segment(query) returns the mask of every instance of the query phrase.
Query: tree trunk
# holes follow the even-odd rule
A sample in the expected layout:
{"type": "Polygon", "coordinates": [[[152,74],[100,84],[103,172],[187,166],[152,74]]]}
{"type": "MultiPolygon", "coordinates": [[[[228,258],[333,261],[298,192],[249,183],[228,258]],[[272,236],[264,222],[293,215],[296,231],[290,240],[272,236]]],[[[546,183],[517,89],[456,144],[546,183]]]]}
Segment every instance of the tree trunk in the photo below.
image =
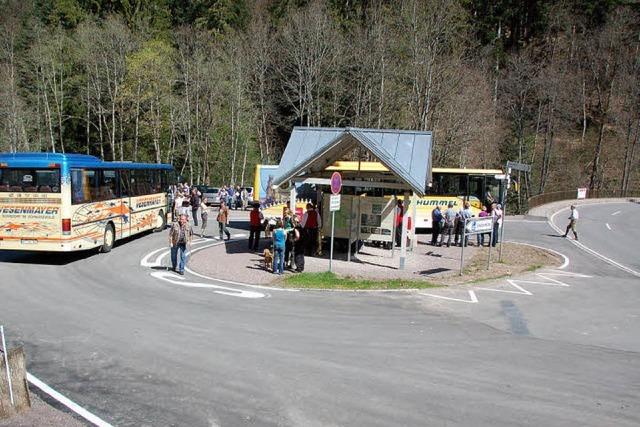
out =
{"type": "Polygon", "coordinates": [[[598,179],[599,170],[602,148],[605,125],[603,120],[599,126],[598,138],[594,152],[594,155],[592,163],[592,169],[590,177],[589,186],[589,190],[594,190],[600,187],[600,183],[598,179]]]}

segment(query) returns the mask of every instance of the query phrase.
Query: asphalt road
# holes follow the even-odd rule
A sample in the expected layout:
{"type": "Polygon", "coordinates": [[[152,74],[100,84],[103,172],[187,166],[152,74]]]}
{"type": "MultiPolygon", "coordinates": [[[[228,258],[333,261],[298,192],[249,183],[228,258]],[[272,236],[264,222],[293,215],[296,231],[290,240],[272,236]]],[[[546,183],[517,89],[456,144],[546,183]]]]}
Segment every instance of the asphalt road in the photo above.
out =
{"type": "MultiPolygon", "coordinates": [[[[551,277],[567,286],[539,284],[547,280],[532,273],[515,284],[530,294],[525,294],[503,280],[476,286],[477,304],[439,298],[466,293],[467,289],[433,290],[433,296],[398,293],[281,292],[215,282],[187,275],[184,282],[229,288],[187,287],[155,277],[163,270],[140,264],[145,255],[164,246],[167,236],[150,234],[118,246],[109,254],[49,255],[0,254],[0,321],[8,329],[11,342],[25,344],[31,373],[112,424],[126,426],[421,426],[540,426],[638,426],[640,420],[640,279],[562,239],[544,222],[508,222],[507,238],[553,248],[569,257],[569,264],[551,277]],[[232,289],[264,294],[265,298],[243,298],[232,289]]],[[[619,204],[581,207],[580,239],[594,251],[601,247],[612,260],[636,269],[640,252],[629,230],[640,231],[640,205],[619,204]],[[598,227],[589,227],[590,217],[598,227]]]]}

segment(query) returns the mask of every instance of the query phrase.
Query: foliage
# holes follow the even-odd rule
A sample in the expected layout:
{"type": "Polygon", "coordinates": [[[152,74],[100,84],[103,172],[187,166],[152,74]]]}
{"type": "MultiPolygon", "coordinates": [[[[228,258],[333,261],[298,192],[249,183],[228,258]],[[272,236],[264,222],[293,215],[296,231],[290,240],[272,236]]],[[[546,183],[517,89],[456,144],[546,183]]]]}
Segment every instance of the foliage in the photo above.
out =
{"type": "Polygon", "coordinates": [[[110,159],[172,162],[188,180],[213,184],[250,182],[254,163],[277,163],[294,125],[421,129],[434,131],[434,163],[438,166],[469,167],[500,167],[507,159],[533,164],[532,176],[517,176],[519,192],[511,194],[517,206],[523,207],[528,196],[540,192],[586,186],[625,193],[640,188],[638,141],[640,133],[640,48],[638,6],[617,0],[564,1],[536,0],[527,2],[472,0],[242,0],[2,0],[0,55],[0,151],[47,150],[84,152],[110,159]]]}

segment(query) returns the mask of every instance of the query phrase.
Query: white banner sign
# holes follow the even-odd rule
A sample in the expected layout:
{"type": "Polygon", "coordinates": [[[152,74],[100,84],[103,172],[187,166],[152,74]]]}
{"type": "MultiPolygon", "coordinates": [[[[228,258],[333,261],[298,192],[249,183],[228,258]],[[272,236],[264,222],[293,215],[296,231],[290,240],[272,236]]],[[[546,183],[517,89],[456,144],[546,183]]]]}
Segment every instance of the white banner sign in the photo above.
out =
{"type": "Polygon", "coordinates": [[[587,188],[578,188],[577,191],[577,199],[586,199],[587,195],[587,188]]]}
{"type": "Polygon", "coordinates": [[[333,212],[338,211],[340,210],[341,200],[340,194],[335,194],[330,196],[330,211],[333,212]]]}
{"type": "Polygon", "coordinates": [[[467,219],[466,230],[467,234],[471,234],[486,233],[491,232],[493,224],[492,217],[473,217],[467,219]]]}

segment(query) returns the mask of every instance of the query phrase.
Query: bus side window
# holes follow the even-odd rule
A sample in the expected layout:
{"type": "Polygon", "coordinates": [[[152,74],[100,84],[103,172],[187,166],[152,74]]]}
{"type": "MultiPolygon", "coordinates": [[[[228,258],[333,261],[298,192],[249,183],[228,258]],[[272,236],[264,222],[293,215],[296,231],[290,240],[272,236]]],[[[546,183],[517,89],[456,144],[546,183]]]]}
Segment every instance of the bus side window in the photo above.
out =
{"type": "Polygon", "coordinates": [[[103,170],[101,175],[99,197],[100,195],[100,200],[110,200],[116,198],[118,193],[117,189],[116,170],[103,170]]]}
{"type": "Polygon", "coordinates": [[[98,193],[98,183],[99,171],[87,169],[71,169],[72,187],[72,204],[91,203],[100,200],[98,193]]]}
{"type": "Polygon", "coordinates": [[[120,169],[118,173],[120,185],[120,197],[128,197],[131,195],[130,188],[130,170],[120,169]]]}

